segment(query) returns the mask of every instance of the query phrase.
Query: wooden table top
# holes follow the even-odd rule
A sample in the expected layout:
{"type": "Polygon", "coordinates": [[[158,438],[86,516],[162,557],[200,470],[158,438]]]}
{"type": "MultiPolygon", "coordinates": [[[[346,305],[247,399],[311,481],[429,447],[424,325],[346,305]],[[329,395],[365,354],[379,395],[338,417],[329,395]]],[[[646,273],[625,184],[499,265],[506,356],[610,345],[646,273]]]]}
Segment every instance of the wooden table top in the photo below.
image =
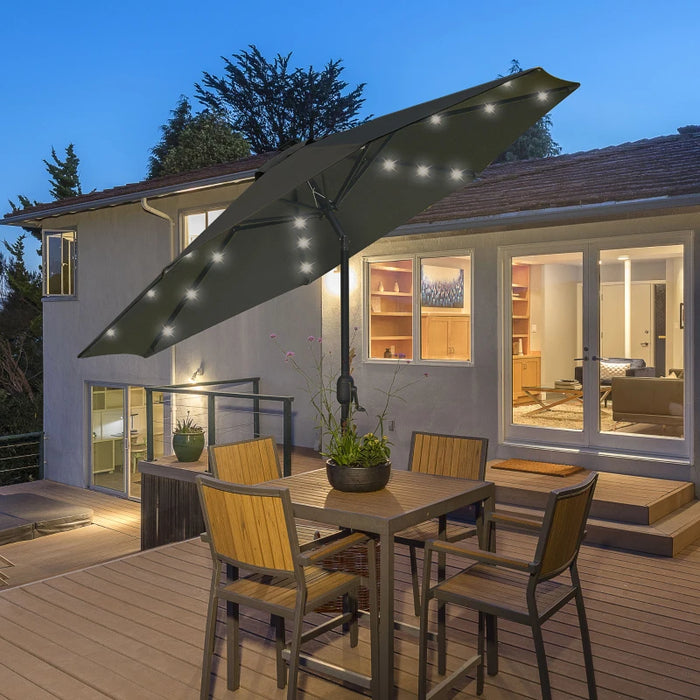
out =
{"type": "Polygon", "coordinates": [[[325,469],[320,469],[268,482],[269,485],[281,486],[289,488],[296,516],[309,519],[377,533],[392,533],[434,517],[445,514],[463,506],[493,496],[494,486],[492,482],[469,480],[393,469],[388,485],[379,491],[364,493],[348,493],[335,490],[328,482],[325,469]]]}

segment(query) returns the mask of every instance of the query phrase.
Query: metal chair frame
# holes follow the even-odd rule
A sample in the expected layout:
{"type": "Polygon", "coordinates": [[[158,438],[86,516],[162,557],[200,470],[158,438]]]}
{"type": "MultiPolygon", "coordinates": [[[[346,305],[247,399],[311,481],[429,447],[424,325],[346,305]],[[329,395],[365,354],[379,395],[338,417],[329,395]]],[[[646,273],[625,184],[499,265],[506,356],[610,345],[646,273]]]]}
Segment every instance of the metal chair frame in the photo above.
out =
{"type": "MultiPolygon", "coordinates": [[[[577,561],[598,475],[592,472],[581,484],[551,491],[541,528],[531,521],[522,521],[522,528],[531,531],[540,530],[534,558],[530,561],[501,556],[489,551],[471,549],[464,543],[452,543],[436,540],[426,543],[424,559],[423,595],[419,641],[419,698],[432,698],[473,667],[477,667],[477,694],[482,694],[484,679],[485,627],[488,616],[502,617],[532,627],[543,700],[551,699],[551,689],[542,632],[542,624],[573,598],[576,603],[582,643],[589,697],[594,700],[597,695],[590,638],[577,566],[577,561]],[[427,693],[427,641],[428,605],[435,598],[443,610],[447,602],[478,610],[478,640],[477,653],[431,691],[427,693]],[[431,587],[430,576],[433,554],[460,556],[477,562],[461,572],[431,587]],[[499,569],[515,572],[502,580],[508,589],[508,600],[503,604],[494,598],[493,579],[499,569]],[[565,571],[570,572],[571,584],[554,580],[565,571]],[[548,586],[540,590],[542,583],[548,586]]],[[[438,655],[445,654],[445,633],[444,617],[438,616],[438,655]]],[[[512,517],[509,524],[514,528],[518,523],[512,517]]]]}

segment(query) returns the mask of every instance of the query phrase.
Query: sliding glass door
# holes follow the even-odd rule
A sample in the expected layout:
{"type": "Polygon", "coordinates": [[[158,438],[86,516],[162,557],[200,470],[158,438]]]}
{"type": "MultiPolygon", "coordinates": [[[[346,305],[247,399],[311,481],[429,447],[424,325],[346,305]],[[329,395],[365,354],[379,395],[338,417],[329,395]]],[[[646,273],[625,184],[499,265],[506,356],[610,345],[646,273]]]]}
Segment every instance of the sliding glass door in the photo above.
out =
{"type": "Polygon", "coordinates": [[[505,436],[510,439],[668,455],[687,455],[688,412],[684,398],[688,384],[685,370],[688,342],[685,317],[686,241],[679,235],[674,243],[621,239],[603,244],[596,242],[543,249],[536,246],[509,251],[504,256],[504,340],[505,436]]]}
{"type": "MultiPolygon", "coordinates": [[[[146,457],[146,426],[145,391],[143,387],[126,386],[91,385],[89,389],[90,393],[90,458],[91,485],[102,489],[106,489],[134,498],[141,498],[141,483],[140,474],[137,468],[138,461],[146,457]]],[[[162,404],[159,404],[160,411],[158,415],[162,416],[162,404]]]]}

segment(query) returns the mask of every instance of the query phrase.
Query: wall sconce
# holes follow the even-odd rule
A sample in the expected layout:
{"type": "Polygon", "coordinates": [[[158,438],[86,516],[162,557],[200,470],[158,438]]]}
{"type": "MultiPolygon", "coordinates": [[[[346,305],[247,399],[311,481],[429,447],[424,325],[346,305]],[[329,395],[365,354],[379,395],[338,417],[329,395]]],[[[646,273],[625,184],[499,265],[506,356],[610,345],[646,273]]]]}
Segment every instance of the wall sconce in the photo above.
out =
{"type": "Polygon", "coordinates": [[[195,384],[197,383],[197,379],[199,376],[203,376],[204,372],[204,367],[203,363],[200,363],[199,367],[195,369],[189,380],[190,383],[195,384]]]}

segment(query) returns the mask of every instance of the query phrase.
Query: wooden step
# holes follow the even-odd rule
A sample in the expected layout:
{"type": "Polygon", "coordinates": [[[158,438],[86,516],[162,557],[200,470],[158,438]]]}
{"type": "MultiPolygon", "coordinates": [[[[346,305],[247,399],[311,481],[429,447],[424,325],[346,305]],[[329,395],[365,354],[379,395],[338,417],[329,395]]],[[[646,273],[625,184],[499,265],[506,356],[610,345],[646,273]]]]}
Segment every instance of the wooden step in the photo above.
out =
{"type": "MultiPolygon", "coordinates": [[[[674,557],[683,549],[700,538],[700,501],[695,500],[658,520],[652,525],[642,525],[618,522],[589,517],[585,543],[661,556],[674,557]]],[[[544,512],[540,509],[498,504],[497,511],[510,514],[541,517],[544,512]]]]}
{"type": "MultiPolygon", "coordinates": [[[[687,482],[600,472],[591,510],[591,517],[623,523],[642,525],[651,525],[694,500],[694,483],[687,482]]],[[[487,467],[486,479],[496,483],[496,502],[532,508],[545,509],[549,491],[578,483],[584,479],[589,472],[584,470],[566,477],[554,476],[496,469],[491,466],[501,460],[496,460],[487,467]]]]}

